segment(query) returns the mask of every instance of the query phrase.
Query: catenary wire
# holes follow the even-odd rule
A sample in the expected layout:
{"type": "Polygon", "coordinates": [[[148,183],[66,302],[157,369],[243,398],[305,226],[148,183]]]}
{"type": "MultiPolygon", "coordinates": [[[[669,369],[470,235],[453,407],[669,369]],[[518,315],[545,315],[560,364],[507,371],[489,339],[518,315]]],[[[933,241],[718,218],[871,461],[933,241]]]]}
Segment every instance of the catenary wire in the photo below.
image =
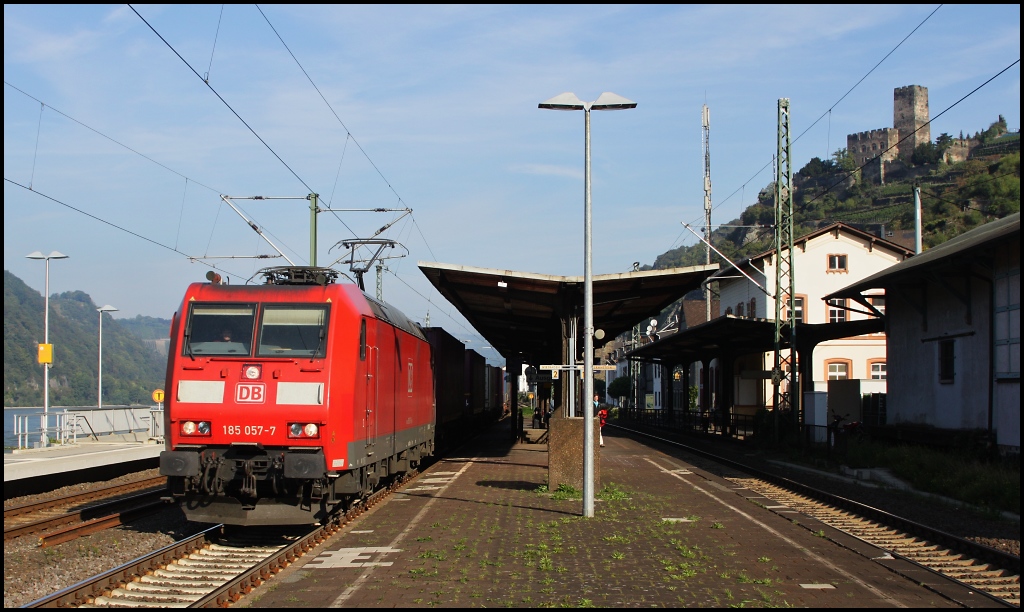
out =
{"type": "Polygon", "coordinates": [[[213,269],[219,270],[226,273],[240,275],[210,263],[203,261],[201,257],[196,257],[153,239],[121,226],[67,203],[41,192],[30,188],[4,176],[4,180],[9,183],[95,220],[145,241],[188,258],[191,261],[198,262],[213,269]]]}
{"type": "MultiPolygon", "coordinates": [[[[209,186],[170,167],[100,131],[45,102],[5,80],[4,84],[25,96],[52,110],[62,116],[101,137],[121,147],[175,175],[217,194],[223,193],[222,191],[209,186]]],[[[265,230],[267,234],[273,238],[292,253],[298,255],[296,251],[271,231],[265,230]]],[[[255,216],[242,209],[249,217],[258,222],[255,216]]],[[[29,187],[33,188],[31,182],[29,187]]],[[[264,225],[259,222],[260,227],[264,225]]]]}
{"type": "MultiPolygon", "coordinates": [[[[888,58],[912,35],[940,9],[944,5],[939,5],[906,36],[862,77],[845,93],[806,129],[798,135],[794,142],[799,139],[825,116],[828,114],[888,58]]],[[[728,202],[733,196],[761,174],[762,172],[774,162],[774,155],[773,159],[757,171],[738,188],[731,193],[724,199],[714,206],[712,210],[716,209],[728,202]]],[[[701,216],[691,221],[691,224],[698,222],[701,216]]]]}
{"type": "Polygon", "coordinates": [[[130,4],[128,6],[160,39],[216,96],[245,126],[288,170],[307,190],[310,193],[316,193],[280,156],[234,109],[219,93],[216,89],[211,86],[149,22],[130,4]]]}

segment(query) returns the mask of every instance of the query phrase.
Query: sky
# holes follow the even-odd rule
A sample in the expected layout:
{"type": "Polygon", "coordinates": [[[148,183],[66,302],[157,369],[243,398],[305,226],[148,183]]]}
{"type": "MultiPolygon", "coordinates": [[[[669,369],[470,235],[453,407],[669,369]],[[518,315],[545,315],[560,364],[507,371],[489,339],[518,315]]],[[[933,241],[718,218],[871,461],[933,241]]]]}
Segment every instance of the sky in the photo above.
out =
{"type": "MultiPolygon", "coordinates": [[[[491,359],[484,342],[418,271],[418,260],[560,275],[583,275],[584,113],[540,110],[537,103],[567,91],[589,102],[608,90],[637,102],[635,110],[592,113],[593,272],[620,273],[697,239],[681,224],[703,225],[702,104],[709,105],[713,224],[734,221],[773,178],[778,98],[790,98],[794,169],[845,146],[846,134],[892,126],[893,88],[917,84],[928,87],[933,135],[981,132],[1002,114],[1012,130],[1020,127],[1020,9],[1019,5],[721,6],[240,6],[4,5],[4,267],[41,292],[45,265],[24,255],[57,250],[70,258],[50,263],[50,293],[79,290],[119,309],[114,318],[144,315],[170,319],[190,282],[203,281],[212,264],[236,285],[284,259],[250,259],[275,252],[219,196],[296,196],[296,200],[238,200],[241,210],[297,265],[309,260],[309,209],[304,197],[312,191],[333,211],[319,214],[318,264],[329,264],[344,255],[338,241],[369,236],[401,214],[338,209],[413,209],[382,235],[404,246],[390,250],[382,285],[384,297],[414,320],[445,328],[491,359]]],[[[367,293],[375,293],[376,275],[366,276],[367,293]]]]}

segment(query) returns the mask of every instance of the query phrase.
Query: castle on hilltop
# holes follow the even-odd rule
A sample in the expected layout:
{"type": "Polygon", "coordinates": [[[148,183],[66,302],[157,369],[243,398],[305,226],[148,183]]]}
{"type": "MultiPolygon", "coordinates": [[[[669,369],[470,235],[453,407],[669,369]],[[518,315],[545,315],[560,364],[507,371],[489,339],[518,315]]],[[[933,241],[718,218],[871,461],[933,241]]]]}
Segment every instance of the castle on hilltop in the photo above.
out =
{"type": "Polygon", "coordinates": [[[882,163],[891,162],[898,159],[907,162],[918,145],[930,142],[928,90],[924,86],[912,85],[894,89],[893,126],[847,135],[847,150],[860,168],[873,159],[879,158],[879,170],[882,163]]]}

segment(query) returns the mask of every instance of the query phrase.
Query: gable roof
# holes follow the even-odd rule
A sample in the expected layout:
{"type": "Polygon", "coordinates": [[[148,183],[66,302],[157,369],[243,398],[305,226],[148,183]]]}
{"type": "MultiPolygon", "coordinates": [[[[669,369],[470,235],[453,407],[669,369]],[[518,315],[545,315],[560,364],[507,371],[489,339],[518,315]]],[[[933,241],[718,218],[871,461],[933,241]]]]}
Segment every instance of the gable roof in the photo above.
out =
{"type": "MultiPolygon", "coordinates": [[[[877,236],[841,222],[837,222],[825,227],[817,229],[794,240],[794,247],[806,248],[806,243],[825,234],[832,233],[837,235],[841,232],[869,243],[873,247],[881,247],[908,258],[914,255],[913,249],[877,236]]],[[[775,254],[777,250],[773,248],[737,262],[737,267],[752,266],[763,272],[763,267],[758,267],[757,263],[775,254]]],[[[729,273],[733,266],[726,264],[712,277],[720,278],[729,273]]]]}
{"type": "Polygon", "coordinates": [[[989,248],[1004,240],[1010,239],[1015,233],[1019,241],[1020,223],[1020,212],[978,227],[911,258],[899,263],[829,295],[822,299],[853,297],[865,290],[878,288],[898,283],[908,278],[915,278],[928,268],[941,266],[952,260],[962,260],[977,251],[989,248]]]}

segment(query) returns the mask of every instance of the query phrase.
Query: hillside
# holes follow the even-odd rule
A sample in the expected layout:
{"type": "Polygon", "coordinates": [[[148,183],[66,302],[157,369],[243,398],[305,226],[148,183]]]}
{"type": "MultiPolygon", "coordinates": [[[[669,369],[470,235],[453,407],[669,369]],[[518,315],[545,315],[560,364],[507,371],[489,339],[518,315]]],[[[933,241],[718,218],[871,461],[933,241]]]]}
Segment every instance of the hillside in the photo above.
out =
{"type": "MultiPolygon", "coordinates": [[[[72,291],[50,297],[50,340],[54,347],[54,363],[50,373],[50,402],[52,406],[92,405],[96,404],[98,353],[98,307],[85,292],[72,291]]],[[[168,333],[169,321],[144,317],[136,327],[141,327],[140,335],[148,338],[148,342],[136,335],[120,321],[106,317],[103,328],[103,404],[151,403],[151,392],[163,385],[167,356],[155,348],[154,341],[168,333]]],[[[4,276],[4,406],[41,406],[43,401],[42,385],[43,367],[36,363],[36,346],[43,341],[44,297],[5,269],[4,276]]]]}
{"type": "MultiPolygon", "coordinates": [[[[923,215],[922,243],[926,250],[977,226],[1020,211],[1020,161],[1018,134],[990,140],[980,152],[989,154],[957,163],[940,162],[943,150],[940,145],[932,145],[899,171],[886,175],[884,184],[854,168],[844,149],[836,152],[833,160],[823,161],[815,157],[793,176],[795,235],[800,236],[821,227],[840,221],[898,242],[914,229],[913,186],[916,182],[921,188],[923,215]]],[[[715,219],[716,224],[753,226],[742,228],[720,228],[712,233],[712,244],[734,261],[772,249],[774,214],[774,182],[760,192],[758,203],[747,208],[737,220],[715,219]]],[[[657,257],[653,265],[642,269],[656,269],[703,264],[706,247],[701,243],[668,251],[657,257]]],[[[721,258],[712,253],[712,261],[719,262],[721,258]]]]}

